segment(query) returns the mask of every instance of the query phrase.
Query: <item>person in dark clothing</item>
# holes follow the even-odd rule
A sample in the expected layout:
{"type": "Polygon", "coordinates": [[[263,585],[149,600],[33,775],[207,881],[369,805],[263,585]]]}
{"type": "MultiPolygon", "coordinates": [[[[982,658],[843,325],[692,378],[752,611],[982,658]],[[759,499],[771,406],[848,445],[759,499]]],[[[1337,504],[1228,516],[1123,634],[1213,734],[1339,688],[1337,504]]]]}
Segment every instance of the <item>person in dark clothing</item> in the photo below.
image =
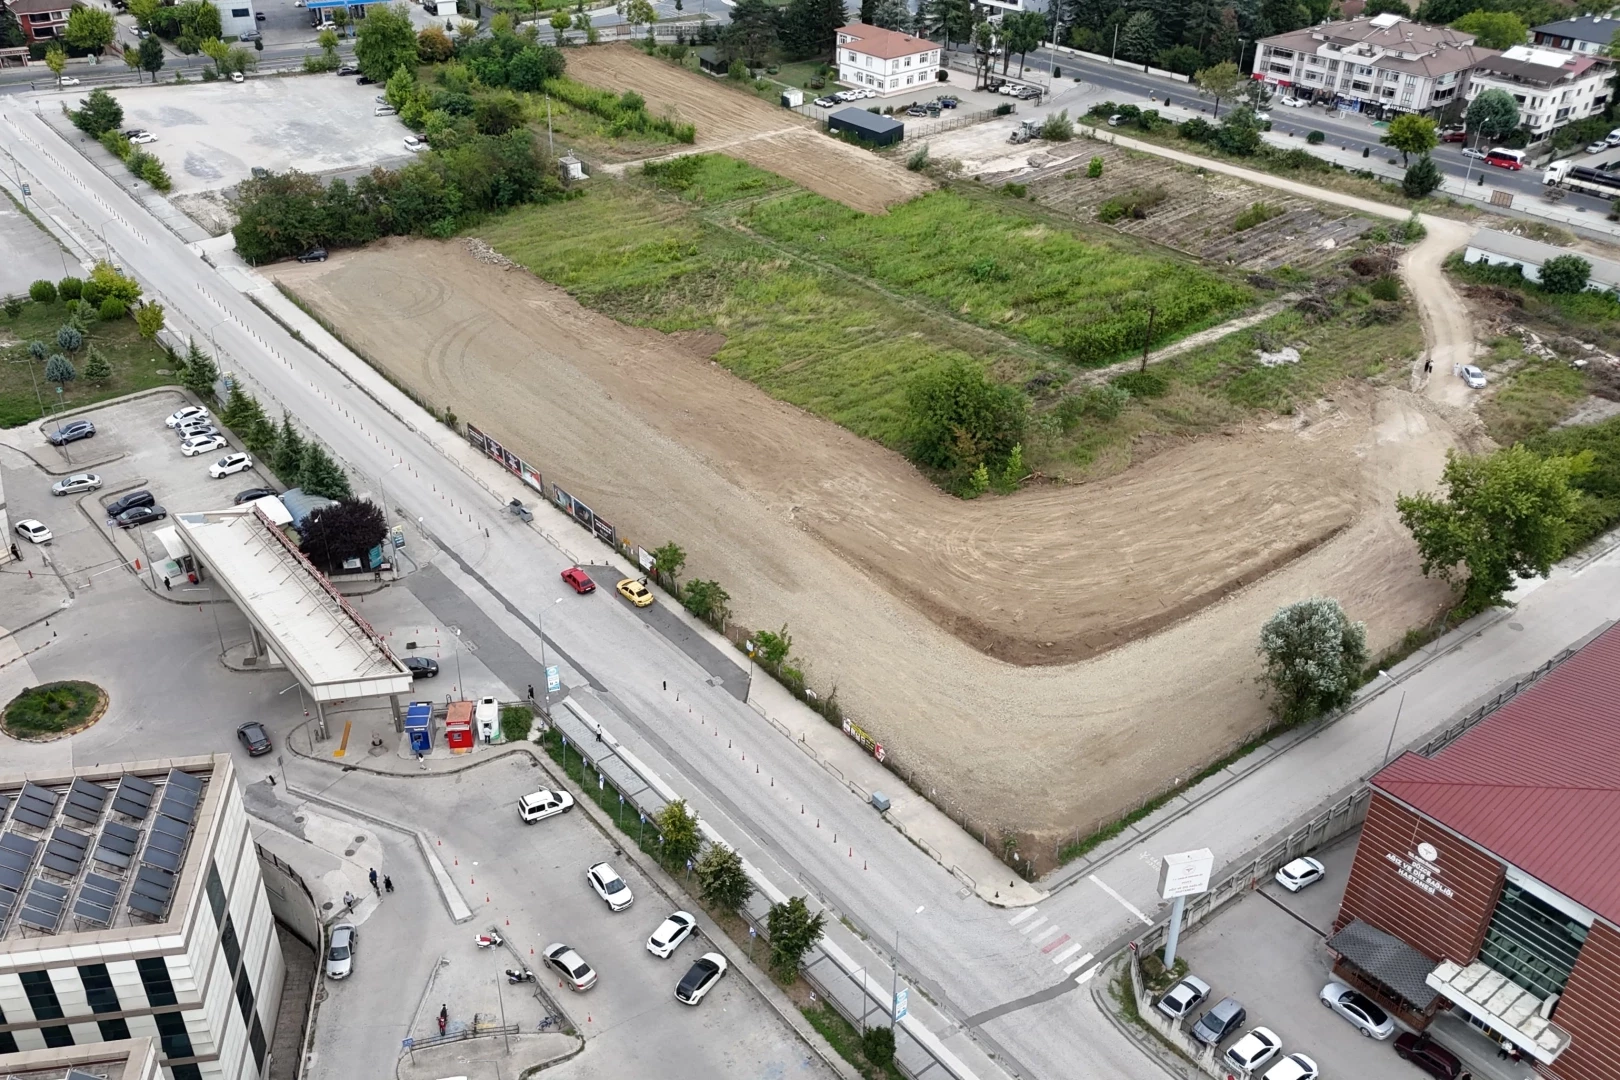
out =
{"type": "Polygon", "coordinates": [[[383,883],[384,889],[387,893],[391,894],[395,891],[390,876],[385,875],[383,878],[383,883]]]}

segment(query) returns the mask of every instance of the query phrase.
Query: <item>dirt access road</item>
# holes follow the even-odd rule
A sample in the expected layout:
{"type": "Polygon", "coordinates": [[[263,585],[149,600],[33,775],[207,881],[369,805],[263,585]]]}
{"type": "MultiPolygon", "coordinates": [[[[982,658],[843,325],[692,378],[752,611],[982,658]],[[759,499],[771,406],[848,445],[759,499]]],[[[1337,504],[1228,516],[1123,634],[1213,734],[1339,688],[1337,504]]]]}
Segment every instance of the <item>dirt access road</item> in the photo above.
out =
{"type": "Polygon", "coordinates": [[[812,191],[861,211],[877,214],[930,188],[927,179],[895,162],[825,135],[813,121],[712,78],[645,54],[627,43],[574,49],[568,51],[568,74],[579,81],[618,93],[631,89],[643,96],[654,115],[672,115],[697,127],[695,150],[722,152],[787,178],[812,191]]]}

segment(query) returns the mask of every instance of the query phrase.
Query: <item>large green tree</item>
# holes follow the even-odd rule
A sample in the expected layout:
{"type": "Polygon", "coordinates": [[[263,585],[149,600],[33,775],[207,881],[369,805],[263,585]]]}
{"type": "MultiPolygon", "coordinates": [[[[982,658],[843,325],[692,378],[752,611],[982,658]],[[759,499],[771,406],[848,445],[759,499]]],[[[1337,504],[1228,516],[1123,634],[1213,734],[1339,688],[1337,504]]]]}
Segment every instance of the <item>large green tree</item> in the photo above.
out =
{"type": "Polygon", "coordinates": [[[75,6],[71,10],[63,36],[69,44],[99,57],[115,37],[115,28],[112,15],[104,9],[86,6],[75,6]]]}
{"type": "Polygon", "coordinates": [[[300,529],[301,551],[319,567],[328,572],[341,570],[346,559],[359,558],[364,566],[367,553],[384,542],[387,532],[387,523],[382,509],[370,501],[344,497],[332,505],[313,510],[300,529]]]}
{"type": "Polygon", "coordinates": [[[1498,139],[1519,125],[1519,110],[1513,96],[1503,89],[1483,89],[1468,106],[1465,115],[1465,123],[1467,131],[1483,136],[1487,139],[1498,139]]]}
{"type": "Polygon", "coordinates": [[[1396,116],[1390,123],[1379,141],[1397,150],[1402,154],[1403,165],[1407,163],[1409,154],[1427,154],[1438,145],[1436,126],[1432,119],[1416,114],[1408,113],[1396,116]]]}
{"type": "Polygon", "coordinates": [[[1539,272],[1539,284],[1545,292],[1559,294],[1575,294],[1584,291],[1589,283],[1592,266],[1588,260],[1576,254],[1565,254],[1546,259],[1539,272]]]}
{"type": "Polygon", "coordinates": [[[1003,17],[1002,25],[1003,45],[1003,72],[1006,72],[1010,56],[1016,52],[1020,57],[1019,76],[1023,76],[1028,52],[1038,48],[1042,44],[1046,30],[1046,17],[1041,11],[1009,13],[1003,17]]]}
{"type": "Polygon", "coordinates": [[[153,35],[149,34],[141,40],[138,52],[140,67],[156,79],[157,74],[165,64],[165,54],[160,41],[153,35]]]}
{"type": "Polygon", "coordinates": [[[1348,703],[1360,680],[1361,671],[1367,661],[1365,626],[1349,620],[1337,600],[1316,597],[1289,604],[1278,610],[1262,627],[1258,649],[1267,667],[1262,679],[1271,692],[1273,713],[1284,723],[1303,722],[1348,703]]]}
{"type": "Polygon", "coordinates": [[[354,49],[357,64],[364,75],[379,82],[385,82],[402,65],[413,68],[417,61],[417,37],[403,3],[387,6],[375,5],[368,9],[366,18],[361,21],[354,49]]]}
{"type": "Polygon", "coordinates": [[[980,366],[960,356],[914,377],[907,391],[907,439],[910,456],[921,465],[962,477],[982,464],[999,471],[1022,438],[1028,403],[1018,389],[993,381],[980,366]]]}
{"type": "Polygon", "coordinates": [[[1214,115],[1218,118],[1220,101],[1224,98],[1230,98],[1235,94],[1241,78],[1236,65],[1233,61],[1223,61],[1197,72],[1193,80],[1200,89],[1214,98],[1214,115]]]}
{"type": "Polygon", "coordinates": [[[1399,516],[1416,540],[1425,575],[1437,575],[1461,589],[1460,615],[1470,616],[1500,603],[1515,580],[1548,575],[1553,564],[1567,552],[1573,533],[1572,521],[1578,498],[1569,481],[1591,465],[1589,453],[1570,457],[1543,457],[1519,444],[1488,455],[1461,455],[1451,451],[1442,479],[1447,494],[1402,495],[1396,500],[1399,516]]]}
{"type": "Polygon", "coordinates": [[[1524,21],[1516,14],[1510,11],[1475,10],[1452,23],[1452,28],[1475,36],[1476,44],[1486,48],[1501,50],[1526,43],[1528,36],[1528,29],[1524,21]]]}
{"type": "Polygon", "coordinates": [[[734,849],[715,843],[706,849],[695,865],[699,886],[699,896],[704,903],[733,914],[741,910],[754,893],[754,885],[748,874],[741,857],[734,849]]]}
{"type": "Polygon", "coordinates": [[[351,496],[352,492],[347,475],[318,442],[306,443],[298,477],[299,485],[306,493],[332,499],[341,500],[351,496]]]}
{"type": "Polygon", "coordinates": [[[825,923],[825,913],[810,913],[802,896],[795,896],[786,901],[772,905],[767,916],[767,926],[770,942],[770,965],[780,978],[789,979],[797,975],[802,958],[820,939],[825,923]]]}
{"type": "Polygon", "coordinates": [[[669,866],[684,867],[687,862],[697,860],[703,844],[703,839],[696,816],[691,813],[684,800],[677,799],[664,807],[656,816],[656,822],[662,838],[662,857],[669,866]]]}
{"type": "Polygon", "coordinates": [[[1118,51],[1119,58],[1145,64],[1157,49],[1158,43],[1157,23],[1151,14],[1145,11],[1137,11],[1130,16],[1120,33],[1118,51]]]}
{"type": "MultiPolygon", "coordinates": [[[[769,51],[777,45],[781,29],[779,9],[762,0],[738,0],[730,12],[730,25],[722,32],[721,41],[728,58],[762,62],[769,51]]],[[[802,55],[812,55],[821,50],[814,39],[818,36],[812,21],[804,31],[807,37],[796,44],[808,50],[802,55]]],[[[834,38],[827,36],[824,50],[830,52],[834,38]]],[[[804,0],[808,7],[815,0],[804,0]]]]}
{"type": "Polygon", "coordinates": [[[0,4],[0,48],[15,48],[24,46],[27,41],[16,14],[8,7],[0,4]]]}
{"type": "Polygon", "coordinates": [[[98,138],[105,132],[117,129],[123,120],[124,114],[122,108],[115,98],[104,89],[97,88],[91,91],[79,109],[70,111],[69,115],[74,125],[91,136],[98,138]]]}
{"type": "Polygon", "coordinates": [[[1422,199],[1441,187],[1442,179],[1441,172],[1429,154],[1425,153],[1407,169],[1402,179],[1402,189],[1404,194],[1413,199],[1422,199]]]}

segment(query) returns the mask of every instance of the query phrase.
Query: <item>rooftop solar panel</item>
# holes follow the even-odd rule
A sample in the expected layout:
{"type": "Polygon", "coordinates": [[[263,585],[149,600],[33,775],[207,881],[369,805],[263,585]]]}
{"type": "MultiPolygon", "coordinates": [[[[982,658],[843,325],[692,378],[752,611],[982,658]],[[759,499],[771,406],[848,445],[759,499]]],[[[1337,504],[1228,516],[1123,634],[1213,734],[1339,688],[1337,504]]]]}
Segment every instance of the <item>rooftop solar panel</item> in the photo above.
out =
{"type": "Polygon", "coordinates": [[[114,794],[113,809],[120,813],[139,819],[144,818],[149,811],[156,786],[140,778],[126,774],[121,779],[119,785],[114,794]]]}
{"type": "Polygon", "coordinates": [[[74,905],[73,912],[75,916],[103,926],[110,925],[112,918],[112,907],[99,903],[87,897],[81,897],[74,905]]]}
{"type": "Polygon", "coordinates": [[[132,893],[127,904],[131,910],[154,916],[161,916],[166,908],[166,901],[160,901],[143,895],[132,893]]]}
{"type": "Polygon", "coordinates": [[[109,797],[109,793],[105,788],[76,777],[67,795],[67,803],[63,810],[64,815],[84,823],[93,823],[99,819],[109,797]]]}
{"type": "Polygon", "coordinates": [[[167,784],[172,788],[185,790],[199,795],[203,787],[203,781],[197,777],[174,768],[167,776],[167,784]]]}
{"type": "Polygon", "coordinates": [[[152,822],[151,831],[152,836],[164,835],[182,839],[190,833],[190,826],[184,821],[161,814],[152,822]]]}
{"type": "Polygon", "coordinates": [[[46,912],[32,906],[24,905],[19,916],[19,920],[23,925],[49,933],[55,933],[60,923],[61,912],[46,912]]]}
{"type": "Polygon", "coordinates": [[[92,872],[86,875],[83,885],[83,891],[87,893],[100,892],[115,897],[121,888],[121,882],[116,879],[106,877],[92,872]]]}
{"type": "Polygon", "coordinates": [[[10,889],[14,891],[21,891],[23,884],[26,880],[27,875],[22,871],[5,866],[0,866],[0,888],[10,889]]]}

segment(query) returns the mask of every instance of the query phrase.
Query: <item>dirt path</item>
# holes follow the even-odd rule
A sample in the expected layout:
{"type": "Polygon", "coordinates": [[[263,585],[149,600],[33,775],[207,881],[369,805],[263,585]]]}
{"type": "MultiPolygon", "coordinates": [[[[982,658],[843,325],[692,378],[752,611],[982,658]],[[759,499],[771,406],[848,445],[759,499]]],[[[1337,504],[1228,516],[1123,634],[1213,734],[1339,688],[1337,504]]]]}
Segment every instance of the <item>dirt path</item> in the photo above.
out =
{"type": "MultiPolygon", "coordinates": [[[[1300,298],[1299,293],[1287,293],[1256,310],[1181,339],[1148,356],[1149,366],[1219,340],[1230,334],[1252,327],[1280,313],[1300,298]]],[[[1124,361],[1101,368],[1081,372],[1067,384],[1075,387],[1100,383],[1141,366],[1140,359],[1124,361]]]]}

